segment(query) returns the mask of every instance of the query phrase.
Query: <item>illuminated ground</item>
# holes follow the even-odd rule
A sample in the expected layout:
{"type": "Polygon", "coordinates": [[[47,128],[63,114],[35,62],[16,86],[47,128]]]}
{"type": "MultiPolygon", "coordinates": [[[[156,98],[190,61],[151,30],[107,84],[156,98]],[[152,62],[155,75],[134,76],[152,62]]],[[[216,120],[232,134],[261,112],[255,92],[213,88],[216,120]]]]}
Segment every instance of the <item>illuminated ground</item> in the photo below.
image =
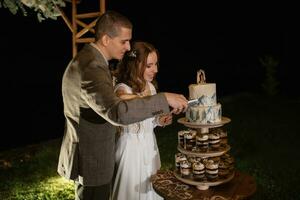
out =
{"type": "MultiPolygon", "coordinates": [[[[223,115],[232,119],[231,123],[226,126],[228,130],[229,138],[229,143],[231,146],[231,154],[235,157],[237,169],[254,177],[257,184],[257,191],[255,195],[252,199],[257,200],[266,200],[270,199],[281,200],[288,200],[299,199],[300,183],[299,185],[300,176],[299,171],[300,167],[299,150],[300,137],[298,127],[299,122],[300,102],[299,98],[273,97],[267,97],[259,95],[242,94],[234,96],[225,97],[220,100],[223,110],[223,115]]],[[[47,199],[55,200],[58,199],[68,200],[74,199],[74,191],[73,184],[59,177],[56,172],[56,169],[60,139],[53,140],[21,148],[0,152],[0,199],[28,200],[47,199]]],[[[163,169],[169,169],[174,167],[174,156],[177,144],[177,131],[186,128],[182,124],[178,124],[175,117],[173,124],[164,128],[158,128],[156,131],[157,139],[160,151],[163,169]]]]}

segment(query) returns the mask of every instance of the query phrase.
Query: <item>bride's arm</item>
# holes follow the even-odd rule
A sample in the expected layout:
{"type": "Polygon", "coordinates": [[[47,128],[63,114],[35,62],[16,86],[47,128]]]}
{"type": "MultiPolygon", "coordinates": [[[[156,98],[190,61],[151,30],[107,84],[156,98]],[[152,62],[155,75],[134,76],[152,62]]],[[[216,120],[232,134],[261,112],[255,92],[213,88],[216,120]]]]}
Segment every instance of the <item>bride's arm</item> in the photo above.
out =
{"type": "Polygon", "coordinates": [[[136,98],[140,96],[133,94],[131,94],[126,92],[125,88],[121,87],[119,87],[115,93],[116,93],[116,95],[122,99],[126,100],[136,98]]]}

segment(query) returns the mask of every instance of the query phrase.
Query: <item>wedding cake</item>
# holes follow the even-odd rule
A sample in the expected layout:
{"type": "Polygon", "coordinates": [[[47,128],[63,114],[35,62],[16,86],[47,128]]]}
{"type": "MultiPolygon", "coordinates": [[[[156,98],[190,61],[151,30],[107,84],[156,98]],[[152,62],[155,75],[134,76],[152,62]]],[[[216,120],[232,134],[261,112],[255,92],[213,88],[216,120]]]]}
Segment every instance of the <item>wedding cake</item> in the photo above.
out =
{"type": "Polygon", "coordinates": [[[215,186],[230,181],[234,176],[234,158],[229,153],[230,147],[228,144],[228,139],[227,130],[222,126],[230,121],[230,118],[222,117],[221,104],[217,102],[216,87],[216,83],[206,83],[204,70],[199,70],[197,73],[197,83],[189,85],[189,104],[184,118],[180,118],[178,122],[183,124],[189,128],[187,129],[178,131],[178,144],[177,148],[179,152],[175,153],[175,167],[174,174],[176,178],[187,184],[194,185],[201,190],[206,190],[211,186],[215,186]]]}
{"type": "Polygon", "coordinates": [[[186,114],[186,119],[190,122],[194,122],[200,124],[208,124],[221,122],[222,115],[221,104],[217,103],[216,88],[216,84],[214,83],[206,83],[204,71],[200,69],[197,73],[197,84],[193,84],[189,85],[189,93],[190,105],[187,109],[186,114]]]}

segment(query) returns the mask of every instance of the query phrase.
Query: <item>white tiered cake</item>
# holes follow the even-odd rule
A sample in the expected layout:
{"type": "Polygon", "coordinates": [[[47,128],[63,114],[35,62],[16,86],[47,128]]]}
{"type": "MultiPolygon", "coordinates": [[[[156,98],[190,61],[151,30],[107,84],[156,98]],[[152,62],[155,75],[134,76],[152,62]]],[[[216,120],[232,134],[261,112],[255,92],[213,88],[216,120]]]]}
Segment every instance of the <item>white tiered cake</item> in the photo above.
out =
{"type": "Polygon", "coordinates": [[[205,75],[203,70],[199,70],[197,73],[197,84],[193,84],[189,85],[189,99],[192,100],[197,100],[195,101],[194,101],[193,105],[189,106],[186,112],[186,119],[190,122],[194,122],[198,124],[205,124],[216,123],[221,122],[222,116],[221,104],[217,103],[216,88],[216,84],[214,83],[206,83],[205,80],[205,75]]]}

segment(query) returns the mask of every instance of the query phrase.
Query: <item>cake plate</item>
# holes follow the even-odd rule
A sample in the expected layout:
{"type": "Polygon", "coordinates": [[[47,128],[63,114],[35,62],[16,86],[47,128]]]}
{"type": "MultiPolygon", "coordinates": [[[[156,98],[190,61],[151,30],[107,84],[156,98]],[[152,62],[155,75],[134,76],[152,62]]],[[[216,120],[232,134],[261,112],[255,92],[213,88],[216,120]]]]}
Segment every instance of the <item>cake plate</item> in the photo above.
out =
{"type": "Polygon", "coordinates": [[[230,146],[226,144],[226,145],[219,148],[217,149],[219,150],[209,150],[205,152],[199,151],[192,151],[184,149],[182,146],[178,145],[177,147],[178,151],[179,151],[184,154],[191,156],[198,156],[204,158],[211,157],[215,157],[220,156],[226,153],[230,150],[230,146]]]}
{"type": "Polygon", "coordinates": [[[178,121],[179,123],[183,124],[188,127],[193,128],[211,128],[223,126],[223,125],[228,123],[232,120],[230,118],[226,117],[222,117],[220,122],[214,123],[200,124],[195,122],[191,122],[187,121],[187,118],[183,117],[181,118],[179,118],[178,121]]]}
{"type": "Polygon", "coordinates": [[[184,124],[186,127],[193,128],[200,130],[201,130],[201,133],[208,133],[208,129],[211,128],[220,127],[230,122],[231,120],[230,118],[226,117],[222,117],[220,122],[215,123],[201,124],[194,122],[190,122],[186,120],[188,119],[184,117],[182,118],[177,119],[178,123],[184,124]]]}
{"type": "Polygon", "coordinates": [[[179,180],[187,184],[196,186],[197,189],[201,190],[205,190],[209,189],[210,186],[216,186],[228,182],[234,178],[235,173],[234,171],[229,175],[228,176],[223,178],[219,178],[215,181],[202,181],[200,182],[192,179],[184,178],[183,178],[179,172],[175,170],[174,172],[174,176],[179,180]]]}

